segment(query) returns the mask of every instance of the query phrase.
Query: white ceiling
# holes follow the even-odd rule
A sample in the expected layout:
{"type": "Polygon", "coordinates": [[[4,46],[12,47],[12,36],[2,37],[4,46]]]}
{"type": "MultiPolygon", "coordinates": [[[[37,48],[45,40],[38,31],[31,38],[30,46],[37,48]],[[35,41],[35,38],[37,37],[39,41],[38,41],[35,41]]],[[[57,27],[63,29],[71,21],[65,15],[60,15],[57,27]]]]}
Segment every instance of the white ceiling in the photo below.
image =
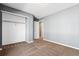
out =
{"type": "Polygon", "coordinates": [[[3,3],[6,5],[20,10],[30,13],[34,15],[38,18],[41,18],[51,14],[53,14],[62,10],[68,8],[72,6],[77,5],[76,3],[3,3]]]}

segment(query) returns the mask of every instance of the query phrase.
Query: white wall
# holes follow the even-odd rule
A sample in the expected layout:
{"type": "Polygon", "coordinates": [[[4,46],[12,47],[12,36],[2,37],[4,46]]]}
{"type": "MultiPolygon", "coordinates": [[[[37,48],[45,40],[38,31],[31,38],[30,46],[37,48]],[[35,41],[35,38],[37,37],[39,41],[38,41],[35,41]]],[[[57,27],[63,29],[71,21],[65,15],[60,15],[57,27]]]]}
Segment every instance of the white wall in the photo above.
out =
{"type": "Polygon", "coordinates": [[[34,21],[34,39],[39,39],[39,22],[34,21]]]}
{"type": "Polygon", "coordinates": [[[26,42],[30,43],[33,42],[33,16],[32,15],[28,15],[28,18],[26,20],[26,42]]]}
{"type": "Polygon", "coordinates": [[[61,43],[75,47],[79,48],[79,5],[74,6],[72,7],[59,12],[53,15],[46,17],[40,20],[44,23],[44,37],[48,40],[57,42],[61,43]]]}

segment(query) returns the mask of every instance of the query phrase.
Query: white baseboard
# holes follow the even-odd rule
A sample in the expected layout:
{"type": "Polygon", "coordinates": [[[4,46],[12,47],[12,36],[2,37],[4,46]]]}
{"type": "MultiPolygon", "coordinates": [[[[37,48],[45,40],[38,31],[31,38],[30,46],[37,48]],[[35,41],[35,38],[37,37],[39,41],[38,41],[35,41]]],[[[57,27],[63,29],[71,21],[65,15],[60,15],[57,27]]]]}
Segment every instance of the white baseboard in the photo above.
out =
{"type": "Polygon", "coordinates": [[[3,47],[5,45],[13,44],[18,43],[26,41],[24,40],[22,41],[11,42],[7,43],[9,42],[6,43],[2,42],[3,47]]]}
{"type": "Polygon", "coordinates": [[[27,43],[33,43],[35,41],[27,41],[27,43]]]}
{"type": "Polygon", "coordinates": [[[75,47],[65,44],[53,41],[45,39],[42,39],[49,42],[51,42],[57,44],[64,46],[71,48],[78,50],[79,50],[79,48],[75,47]]]}

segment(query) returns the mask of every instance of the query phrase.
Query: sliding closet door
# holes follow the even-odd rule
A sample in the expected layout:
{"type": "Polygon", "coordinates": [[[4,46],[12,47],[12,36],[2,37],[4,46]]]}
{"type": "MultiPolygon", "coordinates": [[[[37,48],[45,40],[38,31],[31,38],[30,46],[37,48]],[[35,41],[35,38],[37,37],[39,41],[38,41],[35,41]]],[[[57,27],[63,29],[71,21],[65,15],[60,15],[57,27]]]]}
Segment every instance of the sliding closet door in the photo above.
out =
{"type": "Polygon", "coordinates": [[[25,41],[25,31],[26,33],[25,28],[26,30],[25,25],[25,18],[24,17],[20,17],[20,16],[7,13],[2,13],[2,45],[5,45],[19,42],[25,41]]]}
{"type": "Polygon", "coordinates": [[[16,39],[17,42],[20,41],[18,42],[25,41],[25,31],[26,33],[25,28],[25,24],[21,24],[17,23],[19,24],[15,24],[15,27],[16,39]]]}
{"type": "Polygon", "coordinates": [[[3,22],[2,25],[2,45],[10,44],[15,42],[16,38],[16,34],[14,33],[16,33],[15,24],[13,23],[3,22]]]}

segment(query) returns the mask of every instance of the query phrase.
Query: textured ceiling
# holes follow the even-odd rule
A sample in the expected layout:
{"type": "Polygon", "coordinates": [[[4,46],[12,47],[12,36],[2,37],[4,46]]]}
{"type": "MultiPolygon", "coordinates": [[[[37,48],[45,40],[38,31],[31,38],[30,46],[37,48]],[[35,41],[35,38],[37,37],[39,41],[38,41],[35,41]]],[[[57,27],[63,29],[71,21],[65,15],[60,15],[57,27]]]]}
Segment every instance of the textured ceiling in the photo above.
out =
{"type": "Polygon", "coordinates": [[[17,9],[18,9],[32,14],[38,18],[41,18],[51,14],[53,14],[62,10],[68,8],[72,6],[77,5],[76,3],[5,3],[3,4],[17,9]]]}

